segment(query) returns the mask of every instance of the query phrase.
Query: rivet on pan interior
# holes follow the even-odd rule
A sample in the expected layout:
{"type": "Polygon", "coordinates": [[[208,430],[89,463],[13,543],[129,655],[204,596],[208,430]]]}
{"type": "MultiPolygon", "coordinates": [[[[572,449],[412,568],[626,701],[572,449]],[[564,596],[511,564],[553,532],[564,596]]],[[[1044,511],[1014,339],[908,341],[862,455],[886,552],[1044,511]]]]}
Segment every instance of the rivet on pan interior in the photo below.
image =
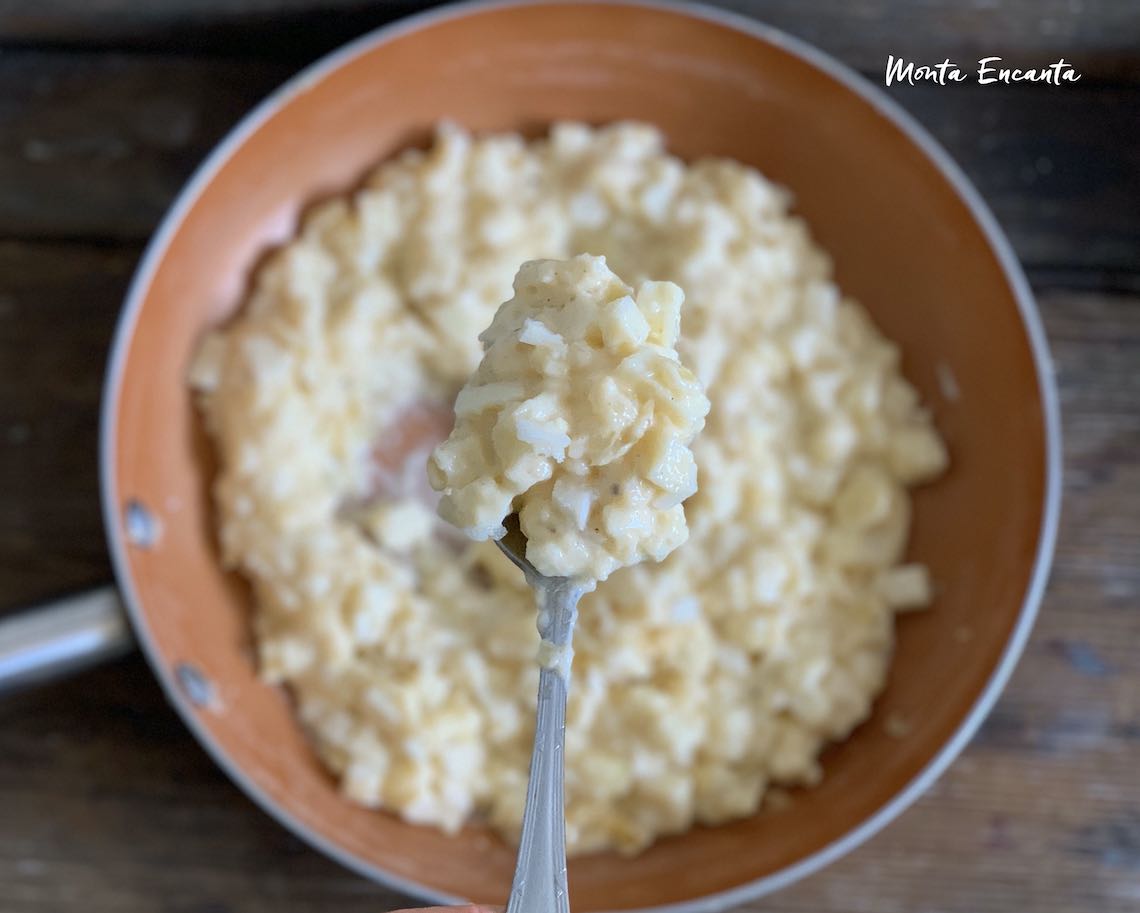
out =
{"type": "Polygon", "coordinates": [[[214,689],[211,683],[196,666],[184,662],[176,665],[175,672],[180,688],[193,705],[200,708],[208,708],[214,704],[214,689]]]}
{"type": "Polygon", "coordinates": [[[156,544],[161,533],[161,525],[158,519],[140,502],[131,498],[126,504],[124,514],[125,533],[130,544],[143,548],[150,548],[156,544]]]}

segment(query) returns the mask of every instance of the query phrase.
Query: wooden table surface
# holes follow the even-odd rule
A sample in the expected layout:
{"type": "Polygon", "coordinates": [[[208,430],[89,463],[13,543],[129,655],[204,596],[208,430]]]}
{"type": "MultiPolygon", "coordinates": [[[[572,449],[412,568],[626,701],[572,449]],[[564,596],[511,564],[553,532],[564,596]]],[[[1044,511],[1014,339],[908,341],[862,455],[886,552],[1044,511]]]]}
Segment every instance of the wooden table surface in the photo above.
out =
{"type": "MultiPolygon", "coordinates": [[[[936,135],[971,176],[1009,234],[1037,293],[1055,359],[1064,415],[1065,497],[1055,568],[1036,631],[1005,695],[973,743],[931,792],[869,843],[805,882],[741,909],[787,913],[1084,913],[1140,910],[1140,5],[1133,0],[856,0],[728,0],[731,5],[820,45],[881,84],[887,53],[929,62],[997,55],[1027,67],[1066,57],[1084,76],[1069,85],[891,87],[890,92],[936,135]]],[[[95,457],[99,396],[106,349],[120,302],[144,242],[184,180],[220,135],[269,90],[320,53],[415,6],[401,0],[0,0],[0,611],[110,578],[99,514],[95,457]]],[[[0,913],[294,913],[382,911],[408,899],[350,874],[299,843],[251,804],[212,764],[166,704],[142,659],[134,656],[62,683],[0,701],[0,913]]]]}

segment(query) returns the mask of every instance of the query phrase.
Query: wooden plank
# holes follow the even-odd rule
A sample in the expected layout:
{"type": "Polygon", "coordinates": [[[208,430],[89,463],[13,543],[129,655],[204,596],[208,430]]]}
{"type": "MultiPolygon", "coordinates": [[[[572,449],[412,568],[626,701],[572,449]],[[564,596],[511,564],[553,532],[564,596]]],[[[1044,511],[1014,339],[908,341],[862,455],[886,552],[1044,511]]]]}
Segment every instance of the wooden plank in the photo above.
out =
{"type": "MultiPolygon", "coordinates": [[[[746,909],[760,913],[978,913],[1125,913],[1140,904],[1140,654],[1140,394],[1140,296],[1040,290],[1040,300],[1054,352],[1064,405],[1066,475],[1064,521],[1050,591],[1024,660],[980,736],[933,791],[865,847],[805,882],[746,909]]],[[[0,909],[8,913],[59,913],[81,907],[89,913],[327,913],[370,913],[402,904],[399,896],[343,871],[302,846],[238,794],[187,734],[166,705],[143,663],[136,657],[60,685],[0,702],[0,909]]],[[[0,243],[0,570],[5,586],[0,601],[9,607],[71,585],[93,583],[106,573],[93,464],[96,416],[104,348],[138,248],[0,243]]]]}
{"type": "Polygon", "coordinates": [[[1001,86],[953,85],[891,86],[887,91],[930,131],[964,170],[1009,236],[1018,255],[1027,267],[1074,267],[1128,272],[1140,268],[1140,187],[1140,94],[1131,88],[1045,87],[1039,85],[1001,86]]]}
{"type": "Polygon", "coordinates": [[[98,414],[104,362],[118,308],[136,258],[136,249],[102,249],[63,245],[39,246],[0,241],[0,489],[6,494],[0,500],[0,577],[4,582],[3,604],[15,606],[110,579],[110,570],[103,539],[98,494],[97,459],[98,414]]]}
{"type": "MultiPolygon", "coordinates": [[[[822,0],[808,4],[793,0],[714,0],[714,5],[742,13],[803,38],[861,70],[881,74],[888,52],[934,63],[949,57],[964,63],[995,54],[1023,66],[1041,65],[1065,56],[1091,78],[1140,78],[1140,14],[1132,0],[1009,0],[1000,4],[984,0],[941,0],[852,3],[847,0],[822,0]]],[[[376,4],[357,0],[168,0],[159,4],[142,0],[38,0],[0,0],[0,43],[93,45],[200,53],[253,55],[302,62],[398,16],[434,5],[424,0],[387,0],[376,4]]]]}
{"type": "MultiPolygon", "coordinates": [[[[10,51],[0,56],[0,219],[0,237],[113,239],[133,242],[147,237],[196,165],[239,116],[291,73],[291,66],[263,61],[242,62],[145,55],[118,56],[10,51]]],[[[1072,86],[893,86],[890,92],[940,139],[982,191],[1028,266],[1134,271],[1140,235],[1140,147],[1134,128],[1140,120],[1140,85],[1095,88],[1079,82],[1072,86]]]]}
{"type": "Polygon", "coordinates": [[[148,56],[80,55],[7,52],[0,55],[0,211],[0,237],[22,237],[139,239],[148,236],[173,198],[208,151],[243,114],[289,74],[289,68],[274,64],[209,61],[148,56]]]}

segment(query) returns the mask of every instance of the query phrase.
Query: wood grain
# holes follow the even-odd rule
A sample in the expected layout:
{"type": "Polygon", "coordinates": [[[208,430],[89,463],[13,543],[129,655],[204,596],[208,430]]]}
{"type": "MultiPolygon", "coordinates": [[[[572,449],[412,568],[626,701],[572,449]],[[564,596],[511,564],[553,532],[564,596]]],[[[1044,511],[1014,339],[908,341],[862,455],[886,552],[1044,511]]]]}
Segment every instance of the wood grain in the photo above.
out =
{"type": "MultiPolygon", "coordinates": [[[[1140,296],[1043,290],[1040,296],[1063,393],[1067,472],[1064,523],[1051,587],[1030,646],[1005,696],[973,745],[932,792],[869,844],[806,882],[744,909],[773,913],[886,913],[1007,911],[1011,913],[1125,913],[1140,904],[1140,657],[1140,394],[1140,296]]],[[[298,913],[374,911],[403,905],[406,899],[351,875],[302,847],[237,792],[198,747],[163,701],[144,664],[136,657],[60,685],[0,703],[0,906],[6,913],[54,913],[82,907],[90,913],[298,913]]],[[[0,482],[9,495],[0,514],[0,564],[7,607],[67,586],[91,582],[105,572],[91,455],[102,353],[136,248],[0,244],[0,366],[11,366],[22,352],[20,373],[3,372],[0,482]]]]}
{"type": "Polygon", "coordinates": [[[4,603],[13,606],[107,580],[110,576],[98,504],[97,445],[99,407],[104,361],[115,318],[136,258],[136,249],[78,247],[66,244],[47,246],[0,241],[0,492],[0,577],[4,582],[4,603]]]}
{"type": "MultiPolygon", "coordinates": [[[[937,0],[915,3],[903,0],[852,3],[847,0],[712,0],[711,5],[739,12],[803,38],[865,72],[881,74],[888,52],[934,63],[949,57],[963,63],[994,54],[1023,66],[1038,66],[1064,56],[1091,78],[1137,79],[1140,72],[1135,50],[1140,41],[1140,12],[1131,0],[937,0]]],[[[409,0],[173,0],[150,4],[131,0],[38,0],[0,0],[0,43],[114,47],[215,55],[259,56],[301,63],[400,15],[430,5],[409,0]]]]}
{"type": "MultiPolygon", "coordinates": [[[[8,52],[0,60],[0,238],[144,240],[199,162],[238,117],[291,74],[293,67],[263,61],[241,62],[155,56],[8,52]]],[[[1067,87],[1015,86],[892,87],[892,94],[934,134],[975,182],[1010,235],[1019,256],[1028,266],[1129,271],[1137,267],[1140,231],[1140,144],[1134,140],[1140,117],[1140,86],[1096,87],[1079,83],[1067,87]]]]}
{"type": "Polygon", "coordinates": [[[0,210],[0,237],[30,237],[144,240],[207,152],[244,113],[288,75],[288,66],[144,56],[0,53],[0,210]]]}

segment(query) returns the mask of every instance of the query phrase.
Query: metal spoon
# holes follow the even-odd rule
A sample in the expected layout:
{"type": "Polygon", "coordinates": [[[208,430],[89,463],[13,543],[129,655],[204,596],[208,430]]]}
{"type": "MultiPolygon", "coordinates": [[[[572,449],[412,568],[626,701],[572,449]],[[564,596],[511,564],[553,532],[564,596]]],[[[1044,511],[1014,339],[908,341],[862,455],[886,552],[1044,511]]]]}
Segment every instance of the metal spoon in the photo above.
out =
{"type": "MultiPolygon", "coordinates": [[[[567,665],[544,664],[540,672],[535,733],[518,857],[506,913],[569,913],[566,872],[565,825],[563,795],[565,718],[568,686],[567,665]]],[[[578,603],[588,586],[568,578],[548,577],[539,573],[525,557],[526,539],[519,526],[517,514],[505,520],[507,535],[496,542],[506,556],[524,572],[528,583],[535,591],[539,607],[538,628],[543,641],[554,651],[568,651],[571,644],[578,603]]]]}

